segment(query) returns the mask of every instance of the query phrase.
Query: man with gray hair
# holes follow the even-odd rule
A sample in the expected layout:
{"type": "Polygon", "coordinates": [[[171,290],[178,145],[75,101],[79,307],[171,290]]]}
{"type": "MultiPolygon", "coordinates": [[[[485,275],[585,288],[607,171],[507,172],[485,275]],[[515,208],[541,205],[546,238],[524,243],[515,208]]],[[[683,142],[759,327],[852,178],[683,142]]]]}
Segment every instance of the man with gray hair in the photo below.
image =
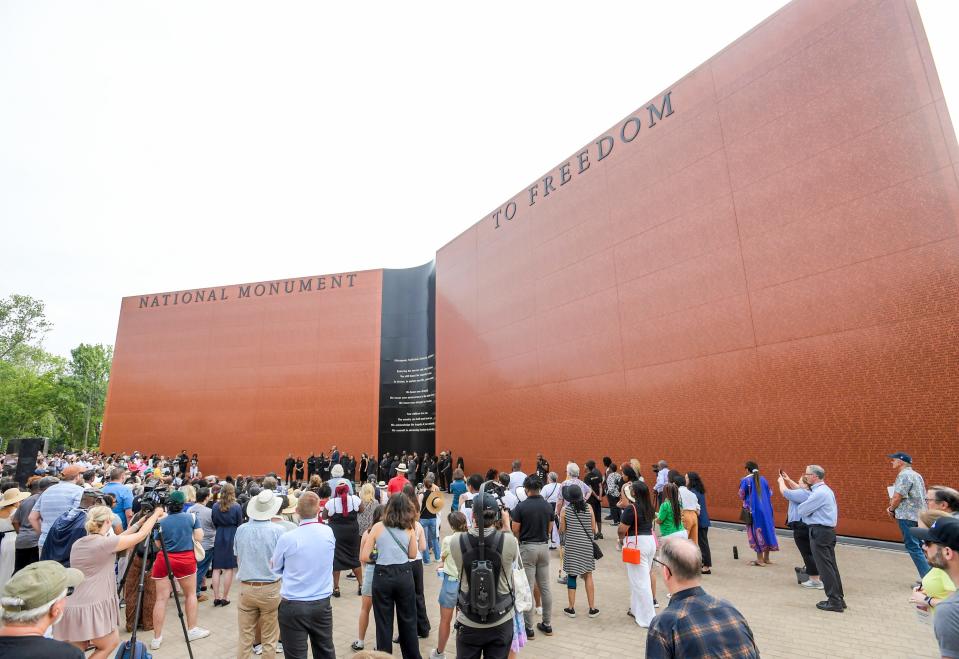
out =
{"type": "Polygon", "coordinates": [[[948,513],[953,517],[959,518],[959,491],[949,487],[940,485],[935,485],[930,488],[926,494],[925,500],[928,507],[933,510],[941,510],[948,513]]]}
{"type": "Polygon", "coordinates": [[[810,487],[810,496],[796,508],[802,520],[809,528],[810,544],[814,560],[818,569],[828,599],[817,603],[817,608],[821,610],[841,613],[847,608],[835,555],[836,538],[835,529],[838,519],[838,510],[835,495],[824,481],[825,471],[820,465],[808,465],[802,478],[810,487]]]}
{"type": "Polygon", "coordinates": [[[66,568],[54,561],[40,561],[29,565],[13,575],[0,593],[3,626],[0,630],[0,656],[21,659],[84,659],[84,652],[68,643],[42,637],[50,627],[63,616],[67,595],[84,580],[84,574],[78,569],[66,568]]]}
{"type": "Polygon", "coordinates": [[[651,559],[662,566],[663,580],[671,596],[668,607],[650,622],[646,644],[646,657],[656,659],[674,658],[693,659],[722,656],[750,659],[760,657],[751,629],[742,614],[730,602],[708,595],[701,586],[702,555],[697,545],[686,538],[672,537],[664,540],[661,546],[661,559],[651,559]]]}

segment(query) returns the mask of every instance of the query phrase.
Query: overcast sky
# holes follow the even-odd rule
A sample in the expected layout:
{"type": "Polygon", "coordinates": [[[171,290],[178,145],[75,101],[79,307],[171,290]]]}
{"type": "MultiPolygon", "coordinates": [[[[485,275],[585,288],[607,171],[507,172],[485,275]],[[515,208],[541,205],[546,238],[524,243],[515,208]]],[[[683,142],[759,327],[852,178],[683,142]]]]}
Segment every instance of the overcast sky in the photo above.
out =
{"type": "MultiPolygon", "coordinates": [[[[21,292],[44,300],[54,327],[44,346],[64,356],[79,342],[114,343],[121,296],[382,267],[409,267],[431,260],[436,250],[565,158],[782,6],[784,2],[516,2],[452,3],[182,2],[0,0],[0,297],[21,292]]],[[[954,117],[959,83],[943,63],[959,61],[950,29],[959,23],[956,1],[928,0],[920,4],[954,117]]]]}

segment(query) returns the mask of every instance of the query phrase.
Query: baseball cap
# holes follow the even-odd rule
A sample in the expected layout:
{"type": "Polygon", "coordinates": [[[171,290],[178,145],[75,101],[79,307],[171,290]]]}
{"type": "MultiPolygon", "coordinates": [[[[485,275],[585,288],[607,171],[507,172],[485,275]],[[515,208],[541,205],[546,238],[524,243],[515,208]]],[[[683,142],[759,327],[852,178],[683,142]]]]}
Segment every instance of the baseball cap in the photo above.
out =
{"type": "Polygon", "coordinates": [[[186,502],[186,498],[185,493],[179,490],[175,490],[170,493],[168,498],[170,502],[182,504],[186,502]]]}
{"type": "Polygon", "coordinates": [[[902,452],[897,452],[889,455],[887,457],[894,459],[898,459],[902,461],[910,464],[912,463],[912,459],[910,455],[906,453],[902,452]]]}
{"type": "Polygon", "coordinates": [[[84,473],[85,469],[78,465],[69,465],[61,472],[61,477],[65,479],[72,479],[81,474],[84,473]]]}
{"type": "Polygon", "coordinates": [[[911,534],[921,541],[939,544],[950,548],[959,552],[959,519],[951,517],[941,517],[934,522],[929,529],[915,528],[910,529],[911,534]]]}
{"type": "Polygon", "coordinates": [[[75,587],[83,581],[84,573],[74,568],[64,568],[59,562],[46,560],[28,565],[13,575],[2,590],[4,610],[12,612],[26,611],[42,607],[56,599],[67,587],[75,587]]]}

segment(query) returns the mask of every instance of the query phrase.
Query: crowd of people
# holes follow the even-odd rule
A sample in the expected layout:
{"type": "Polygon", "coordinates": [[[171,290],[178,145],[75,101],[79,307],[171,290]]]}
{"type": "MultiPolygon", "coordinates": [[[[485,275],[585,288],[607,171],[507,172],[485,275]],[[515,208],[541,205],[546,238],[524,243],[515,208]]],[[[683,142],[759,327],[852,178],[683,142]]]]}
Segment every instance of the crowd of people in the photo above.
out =
{"type": "MultiPolygon", "coordinates": [[[[204,476],[198,455],[161,456],[84,454],[41,456],[23,491],[12,479],[13,464],[5,459],[0,487],[0,592],[4,625],[0,632],[0,655],[23,657],[109,657],[121,642],[117,622],[122,612],[128,631],[152,632],[147,642],[152,651],[162,648],[169,598],[179,598],[187,643],[211,635],[199,622],[201,602],[237,609],[238,656],[333,656],[333,602],[350,583],[361,603],[352,650],[358,654],[372,650],[420,658],[419,640],[436,635],[430,659],[444,659],[452,637],[457,657],[511,657],[538,635],[553,636],[553,583],[567,590],[562,616],[597,618],[601,600],[593,576],[604,555],[597,542],[607,524],[615,530],[615,547],[629,586],[628,620],[646,631],[647,657],[759,656],[749,623],[733,605],[706,593],[701,580],[712,572],[706,487],[699,474],[656,463],[648,486],[638,460],[568,463],[561,478],[541,454],[529,474],[516,459],[507,470],[466,475],[462,457],[454,461],[451,452],[352,457],[333,446],[328,457],[286,458],[284,476],[204,476]],[[430,568],[442,579],[437,606],[425,601],[424,578],[430,568]],[[552,555],[558,554],[559,572],[551,572],[552,555]],[[373,640],[367,640],[372,612],[373,640]]],[[[908,596],[920,615],[930,616],[945,657],[959,645],[959,600],[954,596],[959,560],[959,492],[944,486],[927,487],[906,453],[890,455],[895,477],[886,511],[897,520],[920,580],[908,596]]],[[[795,567],[798,585],[825,592],[820,611],[841,613],[847,608],[835,552],[838,505],[821,465],[809,465],[797,481],[781,470],[775,480],[803,566],[795,567]]],[[[757,463],[749,461],[739,484],[742,518],[755,567],[766,567],[779,547],[773,510],[776,493],[757,463]]]]}

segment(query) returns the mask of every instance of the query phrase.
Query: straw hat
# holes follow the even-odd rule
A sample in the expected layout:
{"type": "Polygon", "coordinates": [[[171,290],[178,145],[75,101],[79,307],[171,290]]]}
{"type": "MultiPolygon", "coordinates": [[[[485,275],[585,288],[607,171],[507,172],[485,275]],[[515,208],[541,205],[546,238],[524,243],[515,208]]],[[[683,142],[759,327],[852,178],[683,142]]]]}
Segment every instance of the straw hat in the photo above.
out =
{"type": "Polygon", "coordinates": [[[445,503],[442,494],[436,491],[432,491],[426,497],[425,506],[431,513],[436,514],[440,513],[443,509],[445,503]]]}
{"type": "Polygon", "coordinates": [[[30,492],[22,492],[17,488],[12,488],[5,491],[0,499],[0,509],[21,502],[30,496],[30,492]]]}
{"type": "Polygon", "coordinates": [[[396,469],[397,472],[406,473],[408,472],[408,469],[405,463],[399,463],[396,469]]]}
{"type": "Polygon", "coordinates": [[[289,492],[287,496],[289,503],[288,507],[282,509],[280,512],[285,515],[288,514],[294,514],[296,509],[298,498],[293,492],[289,492]]]}
{"type": "Polygon", "coordinates": [[[282,500],[275,496],[272,490],[262,490],[257,496],[251,499],[247,505],[247,514],[250,519],[255,520],[269,520],[277,513],[282,504],[282,500]]]}

